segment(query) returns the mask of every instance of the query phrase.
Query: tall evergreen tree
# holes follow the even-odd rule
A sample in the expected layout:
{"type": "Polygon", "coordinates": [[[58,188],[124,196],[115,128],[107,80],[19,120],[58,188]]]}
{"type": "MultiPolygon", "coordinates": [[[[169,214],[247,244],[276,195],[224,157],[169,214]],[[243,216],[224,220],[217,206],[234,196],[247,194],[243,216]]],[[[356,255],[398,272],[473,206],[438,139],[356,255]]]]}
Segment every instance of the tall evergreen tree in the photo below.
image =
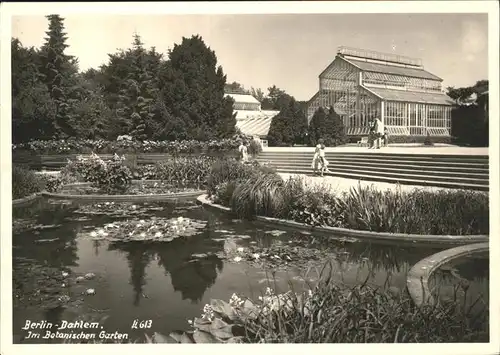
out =
{"type": "Polygon", "coordinates": [[[77,63],[74,58],[65,54],[67,37],[64,31],[64,19],[58,15],[49,15],[45,17],[49,20],[49,28],[46,34],[45,42],[41,49],[41,72],[43,75],[43,81],[47,87],[51,98],[54,102],[56,109],[56,115],[53,123],[54,127],[54,136],[60,138],[71,136],[74,133],[70,124],[71,114],[71,98],[69,94],[74,78],[77,72],[77,63]]]}
{"type": "Polygon", "coordinates": [[[122,124],[122,129],[127,131],[131,136],[138,140],[143,140],[147,138],[146,129],[147,122],[154,118],[153,102],[157,95],[158,89],[155,84],[153,75],[148,70],[151,64],[147,59],[147,52],[144,48],[140,36],[136,34],[134,37],[133,47],[126,54],[130,66],[127,73],[126,80],[122,83],[117,105],[117,116],[122,124]]]}
{"type": "Polygon", "coordinates": [[[336,146],[344,144],[346,141],[345,131],[342,119],[331,106],[327,113],[321,106],[314,114],[309,125],[309,135],[312,144],[316,144],[319,139],[322,138],[327,146],[336,146]]]}
{"type": "Polygon", "coordinates": [[[305,133],[307,132],[307,120],[297,101],[293,98],[291,98],[286,106],[272,120],[268,136],[269,144],[275,146],[290,145],[302,143],[305,137],[305,133]]]}
{"type": "Polygon", "coordinates": [[[217,59],[215,54],[204,42],[200,36],[193,36],[189,38],[183,38],[181,45],[175,44],[173,49],[169,51],[169,63],[164,67],[162,81],[166,84],[162,89],[163,106],[168,112],[170,121],[166,122],[165,131],[170,135],[176,133],[169,127],[178,126],[181,121],[185,129],[179,132],[175,138],[187,138],[203,140],[231,137],[235,132],[236,121],[232,106],[233,99],[224,97],[224,90],[226,78],[221,67],[217,65],[217,59]]]}
{"type": "Polygon", "coordinates": [[[34,48],[25,48],[18,39],[12,39],[11,44],[11,59],[12,67],[11,71],[12,93],[12,141],[16,143],[39,139],[48,139],[52,137],[56,110],[46,85],[41,80],[41,75],[39,71],[40,57],[39,51],[34,48]]]}
{"type": "Polygon", "coordinates": [[[324,137],[325,133],[325,124],[327,115],[325,111],[321,106],[315,112],[312,117],[310,122],[308,132],[309,132],[310,144],[316,145],[319,139],[324,137]]]}

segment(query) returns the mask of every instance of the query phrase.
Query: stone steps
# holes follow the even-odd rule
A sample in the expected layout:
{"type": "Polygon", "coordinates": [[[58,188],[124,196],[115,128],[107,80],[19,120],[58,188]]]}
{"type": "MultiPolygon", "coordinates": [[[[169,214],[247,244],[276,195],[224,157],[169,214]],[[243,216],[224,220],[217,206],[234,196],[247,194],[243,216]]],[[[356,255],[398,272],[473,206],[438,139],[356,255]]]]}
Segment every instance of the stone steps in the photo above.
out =
{"type": "MultiPolygon", "coordinates": [[[[484,155],[465,155],[409,154],[398,154],[371,152],[367,153],[344,153],[328,152],[324,155],[329,162],[330,172],[324,172],[328,175],[359,180],[377,181],[392,183],[449,188],[460,188],[484,191],[489,191],[489,157],[484,155]]],[[[311,163],[313,155],[311,152],[280,151],[278,152],[262,152],[257,159],[261,162],[268,162],[280,172],[287,173],[312,174],[311,163]]]]}

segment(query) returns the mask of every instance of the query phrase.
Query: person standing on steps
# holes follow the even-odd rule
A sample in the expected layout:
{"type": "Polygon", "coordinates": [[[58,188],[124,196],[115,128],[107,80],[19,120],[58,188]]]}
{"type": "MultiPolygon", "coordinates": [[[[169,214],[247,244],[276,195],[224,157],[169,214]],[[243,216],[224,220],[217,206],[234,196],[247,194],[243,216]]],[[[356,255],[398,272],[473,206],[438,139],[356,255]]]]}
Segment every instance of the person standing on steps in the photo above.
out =
{"type": "Polygon", "coordinates": [[[375,120],[375,127],[374,132],[375,130],[375,135],[376,149],[380,149],[381,145],[381,141],[383,136],[384,136],[384,125],[381,120],[377,117],[375,120]]]}
{"type": "Polygon", "coordinates": [[[374,148],[375,140],[375,121],[376,120],[372,119],[369,122],[369,129],[368,144],[369,148],[367,149],[372,149],[374,148]]]}

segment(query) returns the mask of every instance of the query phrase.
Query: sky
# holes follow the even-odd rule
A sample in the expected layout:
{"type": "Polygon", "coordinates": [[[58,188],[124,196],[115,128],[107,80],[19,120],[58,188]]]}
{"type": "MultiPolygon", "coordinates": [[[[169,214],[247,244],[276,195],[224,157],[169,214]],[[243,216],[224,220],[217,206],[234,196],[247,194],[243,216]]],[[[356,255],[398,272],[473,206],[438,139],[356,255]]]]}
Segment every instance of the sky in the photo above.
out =
{"type": "MultiPolygon", "coordinates": [[[[246,88],[255,87],[265,91],[274,84],[299,100],[308,100],[317,92],[319,84],[318,75],[335,57],[337,49],[341,45],[421,58],[425,69],[444,79],[442,87],[453,86],[457,87],[473,85],[477,80],[488,79],[488,18],[486,14],[455,14],[437,13],[432,14],[312,14],[160,15],[134,15],[88,14],[64,16],[64,23],[68,39],[66,53],[78,57],[81,70],[98,67],[107,62],[107,54],[131,46],[133,34],[137,32],[147,47],[155,46],[158,51],[167,55],[168,49],[181,42],[183,37],[200,34],[207,45],[214,50],[227,78],[228,82],[237,81],[246,88]]],[[[18,38],[23,45],[39,47],[43,43],[48,22],[44,16],[34,15],[12,16],[12,37],[18,38]]]]}

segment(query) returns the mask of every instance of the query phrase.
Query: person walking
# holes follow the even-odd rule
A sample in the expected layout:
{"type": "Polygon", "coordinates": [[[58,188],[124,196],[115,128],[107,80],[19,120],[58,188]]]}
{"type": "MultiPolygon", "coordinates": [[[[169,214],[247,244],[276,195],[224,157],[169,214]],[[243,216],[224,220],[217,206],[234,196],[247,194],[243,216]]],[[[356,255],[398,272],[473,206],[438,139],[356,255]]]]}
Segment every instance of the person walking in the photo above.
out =
{"type": "Polygon", "coordinates": [[[244,140],[240,142],[240,147],[239,145],[238,149],[240,156],[240,161],[245,164],[246,163],[248,162],[248,149],[246,140],[244,140]]]}

